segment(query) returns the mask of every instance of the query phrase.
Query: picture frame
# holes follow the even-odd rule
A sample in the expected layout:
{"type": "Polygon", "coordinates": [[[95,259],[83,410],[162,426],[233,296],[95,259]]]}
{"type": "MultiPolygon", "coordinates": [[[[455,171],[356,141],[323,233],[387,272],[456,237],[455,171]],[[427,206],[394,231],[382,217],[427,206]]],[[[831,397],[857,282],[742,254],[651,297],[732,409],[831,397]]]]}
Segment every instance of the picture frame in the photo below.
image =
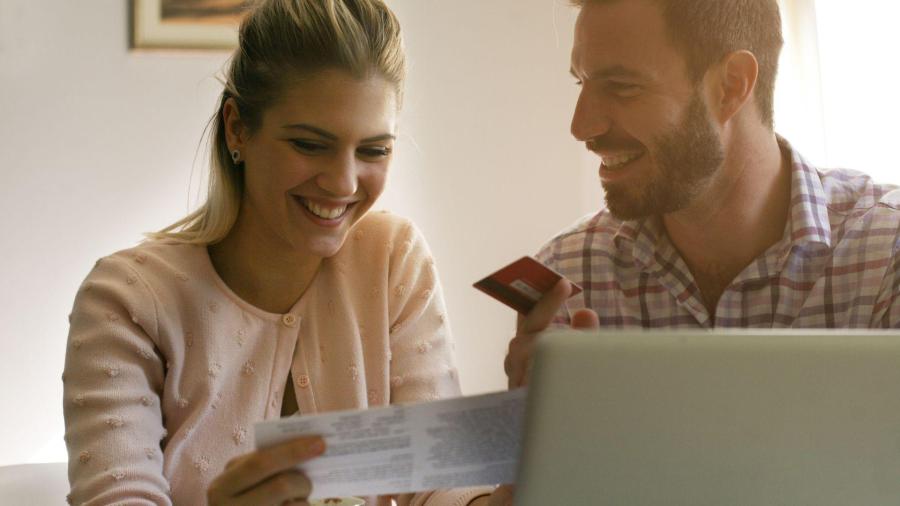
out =
{"type": "Polygon", "coordinates": [[[238,42],[238,28],[249,0],[130,0],[130,47],[134,50],[149,49],[230,50],[236,47],[238,42]]]}

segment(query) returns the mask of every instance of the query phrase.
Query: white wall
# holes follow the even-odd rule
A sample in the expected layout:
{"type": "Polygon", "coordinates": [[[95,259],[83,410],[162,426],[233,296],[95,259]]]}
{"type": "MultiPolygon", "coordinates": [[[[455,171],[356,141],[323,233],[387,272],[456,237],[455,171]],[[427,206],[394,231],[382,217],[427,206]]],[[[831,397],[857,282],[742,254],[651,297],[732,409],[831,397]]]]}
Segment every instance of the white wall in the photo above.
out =
{"type": "Polygon", "coordinates": [[[458,351],[464,390],[469,393],[506,387],[501,364],[514,322],[514,312],[470,288],[473,282],[519,256],[532,253],[554,233],[600,204],[600,193],[595,171],[583,155],[588,152],[569,135],[569,119],[578,91],[568,73],[574,11],[555,0],[458,0],[448,1],[408,0],[391,2],[405,28],[411,63],[411,72],[403,122],[404,140],[386,205],[414,217],[431,243],[442,275],[453,327],[459,343],[458,351]]]}
{"type": "MultiPolygon", "coordinates": [[[[138,242],[141,232],[160,228],[184,214],[195,200],[203,165],[193,163],[200,137],[220,88],[214,77],[227,57],[222,53],[128,53],[125,1],[119,0],[0,0],[0,229],[3,233],[0,269],[0,465],[64,459],[60,381],[69,313],[75,290],[98,257],[138,242]]],[[[470,393],[504,388],[501,360],[512,329],[513,313],[469,287],[473,281],[508,261],[531,252],[556,231],[597,206],[600,198],[592,163],[568,134],[568,119],[577,92],[567,74],[573,12],[558,0],[389,0],[405,27],[411,67],[401,139],[389,189],[381,206],[415,219],[430,241],[440,268],[456,337],[464,391],[470,393]]]]}

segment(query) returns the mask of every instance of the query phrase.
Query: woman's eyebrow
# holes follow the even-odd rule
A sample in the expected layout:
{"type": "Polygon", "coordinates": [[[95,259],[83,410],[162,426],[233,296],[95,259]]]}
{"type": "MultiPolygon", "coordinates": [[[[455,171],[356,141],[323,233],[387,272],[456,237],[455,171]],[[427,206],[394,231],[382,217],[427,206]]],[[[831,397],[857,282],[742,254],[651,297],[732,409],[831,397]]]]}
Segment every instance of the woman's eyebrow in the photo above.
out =
{"type": "Polygon", "coordinates": [[[395,140],[396,136],[392,134],[387,133],[376,136],[368,138],[362,140],[361,143],[369,143],[382,141],[387,140],[395,140]]]}
{"type": "MultiPolygon", "coordinates": [[[[285,125],[281,128],[288,129],[304,130],[315,134],[319,136],[333,141],[338,139],[338,136],[326,130],[307,124],[299,123],[301,124],[293,124],[285,125]]],[[[365,143],[376,142],[386,140],[395,140],[396,136],[390,133],[386,133],[364,139],[360,142],[365,143]]]]}
{"type": "Polygon", "coordinates": [[[281,128],[290,129],[305,130],[330,140],[337,140],[338,137],[336,135],[325,130],[311,125],[300,123],[302,124],[293,124],[285,125],[281,128]]]}

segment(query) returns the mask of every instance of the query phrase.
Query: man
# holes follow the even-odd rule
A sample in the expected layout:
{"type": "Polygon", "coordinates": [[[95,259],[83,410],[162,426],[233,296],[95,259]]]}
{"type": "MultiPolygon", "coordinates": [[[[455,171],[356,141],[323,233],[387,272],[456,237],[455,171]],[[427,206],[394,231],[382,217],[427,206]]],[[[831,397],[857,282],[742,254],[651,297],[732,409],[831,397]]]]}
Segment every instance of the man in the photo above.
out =
{"type": "MultiPolygon", "coordinates": [[[[599,176],[606,195],[606,206],[548,242],[538,258],[585,288],[583,294],[568,300],[569,285],[561,281],[520,324],[517,336],[510,343],[506,369],[511,387],[524,385],[535,334],[552,324],[591,327],[711,328],[716,327],[900,327],[898,232],[900,225],[900,191],[873,183],[865,174],[848,171],[819,171],[773,131],[774,83],[782,41],[777,0],[575,0],[579,9],[570,69],[582,88],[571,125],[573,135],[601,158],[599,176]]],[[[501,488],[491,499],[491,504],[504,504],[510,492],[501,488]]]]}

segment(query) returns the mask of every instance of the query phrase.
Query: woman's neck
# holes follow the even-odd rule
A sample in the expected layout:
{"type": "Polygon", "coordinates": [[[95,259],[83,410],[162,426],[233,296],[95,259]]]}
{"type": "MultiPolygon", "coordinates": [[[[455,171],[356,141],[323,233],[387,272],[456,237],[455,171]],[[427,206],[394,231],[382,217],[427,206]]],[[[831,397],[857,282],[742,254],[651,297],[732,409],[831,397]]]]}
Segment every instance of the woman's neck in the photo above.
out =
{"type": "Polygon", "coordinates": [[[240,216],[227,236],[221,241],[208,247],[209,256],[216,271],[229,288],[245,301],[263,310],[274,313],[287,313],[306,291],[314,279],[322,263],[322,258],[301,254],[289,247],[285,243],[273,240],[264,234],[256,233],[257,227],[250,226],[240,216]]]}

